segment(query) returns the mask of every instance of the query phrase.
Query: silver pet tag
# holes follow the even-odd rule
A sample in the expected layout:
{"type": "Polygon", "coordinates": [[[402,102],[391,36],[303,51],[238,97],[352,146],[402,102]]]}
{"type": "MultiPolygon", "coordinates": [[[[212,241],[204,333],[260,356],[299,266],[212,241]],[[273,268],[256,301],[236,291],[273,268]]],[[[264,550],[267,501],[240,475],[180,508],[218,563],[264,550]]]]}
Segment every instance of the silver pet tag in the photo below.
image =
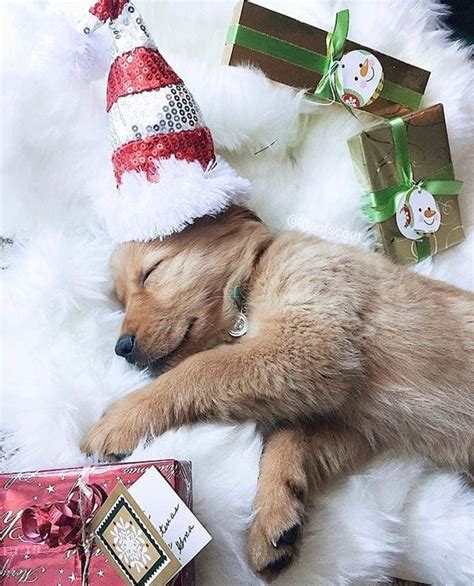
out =
{"type": "Polygon", "coordinates": [[[246,317],[243,312],[239,312],[239,313],[235,322],[231,329],[229,330],[229,334],[233,337],[240,337],[246,334],[248,329],[248,321],[246,317]]]}

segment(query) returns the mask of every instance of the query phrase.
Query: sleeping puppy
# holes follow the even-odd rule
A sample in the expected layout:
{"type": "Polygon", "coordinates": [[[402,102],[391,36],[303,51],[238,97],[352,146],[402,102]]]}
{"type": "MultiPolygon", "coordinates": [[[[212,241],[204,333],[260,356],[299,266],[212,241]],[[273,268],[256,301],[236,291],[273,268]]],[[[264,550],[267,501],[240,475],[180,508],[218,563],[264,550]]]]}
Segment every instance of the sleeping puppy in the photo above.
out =
{"type": "Polygon", "coordinates": [[[132,452],[142,438],[197,421],[256,422],[265,438],[254,518],[248,537],[248,557],[253,570],[268,580],[290,563],[303,519],[309,490],[323,490],[352,473],[357,473],[375,457],[389,450],[428,457],[439,466],[472,474],[474,414],[473,404],[474,294],[409,272],[381,256],[292,231],[272,236],[260,220],[247,209],[234,206],[217,218],[203,218],[180,233],[160,241],[126,243],[118,248],[113,258],[116,293],[126,312],[116,352],[135,365],[165,374],[115,404],[89,432],[82,445],[84,451],[105,457],[132,452]],[[249,331],[237,338],[228,333],[246,318],[249,331]]]}

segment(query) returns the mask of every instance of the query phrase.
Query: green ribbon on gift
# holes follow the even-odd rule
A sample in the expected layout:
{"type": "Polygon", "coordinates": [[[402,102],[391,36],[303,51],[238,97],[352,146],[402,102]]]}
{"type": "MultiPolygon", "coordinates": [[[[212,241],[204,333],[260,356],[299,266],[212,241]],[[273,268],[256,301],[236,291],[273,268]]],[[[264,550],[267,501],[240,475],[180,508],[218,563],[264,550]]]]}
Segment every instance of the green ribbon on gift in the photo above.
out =
{"type": "MultiPolygon", "coordinates": [[[[372,223],[384,222],[395,214],[401,199],[408,197],[415,190],[419,187],[426,189],[434,196],[457,196],[461,191],[464,182],[452,179],[454,172],[451,164],[441,168],[430,176],[415,183],[414,179],[405,124],[402,118],[398,117],[387,121],[391,128],[395,153],[396,172],[399,184],[364,194],[363,211],[372,223]]],[[[430,255],[430,247],[429,236],[416,241],[418,259],[420,260],[430,255]]]]}
{"type": "MultiPolygon", "coordinates": [[[[349,27],[349,10],[344,10],[337,13],[334,30],[328,33],[326,41],[327,49],[327,55],[325,56],[276,37],[240,24],[232,24],[227,31],[226,44],[234,44],[265,55],[278,59],[320,74],[322,77],[314,93],[317,97],[340,100],[340,90],[336,72],[339,61],[342,55],[349,27]]],[[[410,89],[385,80],[382,90],[381,96],[388,100],[415,110],[419,107],[422,98],[422,94],[410,89]]]]}
{"type": "Polygon", "coordinates": [[[326,38],[327,56],[323,76],[315,90],[314,95],[321,98],[330,99],[341,102],[350,111],[350,107],[341,100],[343,88],[340,78],[337,74],[340,59],[342,58],[345,44],[349,28],[349,10],[345,9],[336,14],[336,19],[333,31],[328,33],[326,38]]]}

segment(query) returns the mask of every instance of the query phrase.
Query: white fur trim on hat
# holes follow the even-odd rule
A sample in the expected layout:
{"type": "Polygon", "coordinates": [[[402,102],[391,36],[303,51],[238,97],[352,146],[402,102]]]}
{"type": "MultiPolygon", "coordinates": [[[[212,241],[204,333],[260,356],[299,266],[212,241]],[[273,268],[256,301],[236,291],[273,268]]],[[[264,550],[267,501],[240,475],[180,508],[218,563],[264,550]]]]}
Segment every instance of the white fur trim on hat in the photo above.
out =
{"type": "Polygon", "coordinates": [[[156,162],[160,181],[152,184],[141,171],[124,173],[119,190],[113,193],[109,193],[95,200],[96,209],[112,238],[117,243],[136,240],[147,241],[168,236],[180,231],[196,219],[206,215],[215,216],[224,210],[232,203],[239,203],[248,198],[250,191],[250,182],[238,176],[235,170],[220,157],[204,171],[199,162],[189,162],[173,157],[156,162]]]}

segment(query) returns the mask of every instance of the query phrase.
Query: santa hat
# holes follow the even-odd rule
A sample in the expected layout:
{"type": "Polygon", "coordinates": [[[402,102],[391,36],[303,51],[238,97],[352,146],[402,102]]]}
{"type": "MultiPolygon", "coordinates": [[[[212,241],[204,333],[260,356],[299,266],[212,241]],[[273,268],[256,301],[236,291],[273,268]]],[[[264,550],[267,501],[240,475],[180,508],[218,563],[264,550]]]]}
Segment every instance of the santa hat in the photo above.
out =
{"type": "Polygon", "coordinates": [[[107,22],[113,37],[112,61],[107,84],[107,110],[110,122],[110,138],[113,151],[112,162],[118,190],[96,201],[96,207],[114,241],[147,240],[167,236],[182,229],[196,219],[206,215],[215,215],[222,211],[231,203],[241,201],[249,195],[249,182],[238,176],[234,169],[215,154],[212,136],[193,97],[181,79],[160,54],[134,4],[121,0],[99,0],[80,23],[80,30],[88,35],[107,22]]]}

